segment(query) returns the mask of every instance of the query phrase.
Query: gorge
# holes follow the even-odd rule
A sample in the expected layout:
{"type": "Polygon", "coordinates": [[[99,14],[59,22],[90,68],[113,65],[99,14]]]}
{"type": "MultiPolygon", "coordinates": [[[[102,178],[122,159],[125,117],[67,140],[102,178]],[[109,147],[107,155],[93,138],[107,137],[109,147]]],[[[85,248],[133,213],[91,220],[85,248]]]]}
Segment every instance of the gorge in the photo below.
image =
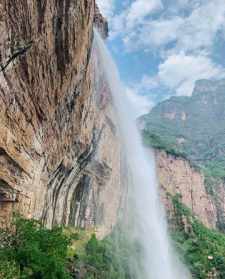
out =
{"type": "MultiPolygon", "coordinates": [[[[175,97],[159,104],[150,113],[138,119],[138,127],[142,130],[145,148],[141,144],[132,110],[127,109],[127,101],[116,69],[101,39],[93,31],[95,26],[105,39],[108,33],[108,25],[93,0],[39,0],[2,0],[0,4],[0,145],[0,226],[4,229],[9,227],[15,211],[26,219],[39,220],[44,229],[53,229],[57,226],[68,228],[67,234],[75,235],[74,245],[68,249],[73,256],[68,258],[70,278],[83,279],[91,278],[106,279],[155,279],[190,278],[181,262],[185,261],[194,279],[224,278],[225,270],[224,224],[225,208],[223,124],[224,114],[224,81],[198,81],[192,97],[175,97]],[[114,245],[108,240],[116,231],[121,219],[130,231],[129,240],[118,240],[119,251],[112,254],[114,245]],[[166,212],[161,208],[158,195],[157,182],[166,212]],[[137,254],[135,259],[130,254],[133,248],[137,254]],[[171,245],[167,232],[171,234],[173,241],[171,245]],[[126,262],[131,256],[131,263],[126,262]],[[166,216],[169,224],[167,229],[166,216]]],[[[1,268],[15,263],[8,259],[0,265],[0,278],[6,278],[1,268]]],[[[34,278],[29,268],[25,278],[34,278]]],[[[10,278],[21,278],[19,273],[10,278]]],[[[55,275],[50,278],[68,278],[55,275]]]]}

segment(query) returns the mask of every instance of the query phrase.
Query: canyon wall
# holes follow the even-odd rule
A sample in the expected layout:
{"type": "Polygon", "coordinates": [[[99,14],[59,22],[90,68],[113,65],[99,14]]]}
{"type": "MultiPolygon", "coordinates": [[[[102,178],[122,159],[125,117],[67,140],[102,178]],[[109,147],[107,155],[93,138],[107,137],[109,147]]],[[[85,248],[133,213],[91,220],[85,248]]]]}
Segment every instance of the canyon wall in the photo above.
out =
{"type": "Polygon", "coordinates": [[[169,219],[173,217],[173,205],[171,201],[171,196],[179,195],[182,203],[192,210],[193,214],[201,220],[203,224],[210,228],[217,228],[222,229],[224,224],[225,206],[225,185],[222,183],[217,185],[214,194],[208,192],[204,175],[199,171],[190,165],[189,161],[182,158],[171,155],[163,151],[155,150],[156,155],[157,169],[161,191],[161,197],[167,209],[169,219]]]}
{"type": "MultiPolygon", "coordinates": [[[[0,4],[0,107],[0,224],[4,225],[10,222],[13,211],[17,211],[25,216],[39,219],[48,227],[58,224],[77,226],[85,228],[97,228],[100,236],[106,235],[117,221],[118,211],[126,196],[122,181],[121,149],[117,132],[117,125],[109,91],[104,82],[104,74],[99,71],[97,55],[92,48],[94,24],[101,32],[103,37],[107,37],[108,29],[107,23],[92,0],[79,1],[61,0],[40,1],[28,0],[3,0],[0,4]]],[[[183,202],[206,226],[215,228],[219,224],[225,224],[225,188],[223,184],[217,185],[216,193],[211,195],[207,192],[204,177],[185,160],[158,150],[156,154],[160,185],[162,189],[162,198],[168,210],[168,215],[172,214],[172,204],[168,192],[172,195],[180,194],[183,202]]]]}
{"type": "Polygon", "coordinates": [[[94,83],[94,66],[91,57],[94,21],[105,37],[107,36],[107,24],[100,14],[93,0],[39,0],[3,0],[0,4],[0,121],[0,221],[3,226],[10,220],[13,211],[17,211],[27,217],[33,217],[39,219],[49,227],[56,224],[60,224],[84,227],[99,227],[102,235],[110,230],[117,218],[117,211],[120,205],[121,196],[120,169],[120,145],[118,140],[112,104],[103,82],[96,90],[94,83]]]}
{"type": "Polygon", "coordinates": [[[197,80],[191,96],[173,96],[157,104],[150,112],[139,119],[139,126],[142,131],[145,144],[159,150],[163,150],[167,152],[157,152],[159,174],[162,187],[174,195],[179,192],[183,202],[202,220],[205,225],[212,227],[216,227],[222,231],[225,231],[225,210],[224,206],[225,198],[225,170],[224,157],[225,153],[224,144],[225,114],[224,110],[225,98],[224,90],[225,86],[225,80],[197,80]]]}

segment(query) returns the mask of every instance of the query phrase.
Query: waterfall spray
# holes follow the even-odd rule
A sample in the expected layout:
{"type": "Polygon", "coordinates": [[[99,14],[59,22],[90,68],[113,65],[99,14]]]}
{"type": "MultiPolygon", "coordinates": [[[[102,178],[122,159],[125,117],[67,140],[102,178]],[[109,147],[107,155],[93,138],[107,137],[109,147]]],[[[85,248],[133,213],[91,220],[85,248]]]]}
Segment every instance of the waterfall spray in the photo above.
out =
{"type": "Polygon", "coordinates": [[[132,184],[133,206],[133,211],[135,215],[135,228],[138,240],[141,244],[143,252],[143,269],[140,273],[136,275],[135,279],[186,279],[190,277],[176,255],[171,247],[167,231],[167,226],[165,213],[161,204],[158,192],[154,155],[152,150],[147,150],[143,147],[141,137],[137,128],[135,116],[133,115],[131,105],[127,96],[126,96],[124,87],[120,79],[117,68],[104,42],[101,38],[97,31],[95,31],[94,39],[94,43],[101,66],[107,83],[112,95],[114,105],[117,113],[122,142],[124,147],[126,158],[130,172],[132,184]]]}

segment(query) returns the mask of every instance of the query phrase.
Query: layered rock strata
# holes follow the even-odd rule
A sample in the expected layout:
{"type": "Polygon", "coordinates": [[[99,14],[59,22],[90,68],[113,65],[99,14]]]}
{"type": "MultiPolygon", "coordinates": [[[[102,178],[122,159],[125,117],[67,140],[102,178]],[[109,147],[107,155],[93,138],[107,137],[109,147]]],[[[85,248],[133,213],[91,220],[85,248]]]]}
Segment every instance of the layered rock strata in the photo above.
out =
{"type": "Polygon", "coordinates": [[[104,87],[98,87],[99,93],[94,88],[93,66],[91,62],[91,49],[93,37],[93,26],[94,20],[102,32],[107,31],[107,25],[99,13],[94,2],[90,0],[48,0],[35,1],[31,0],[3,0],[0,4],[0,113],[0,217],[1,223],[6,223],[15,209],[26,216],[40,219],[49,227],[56,224],[60,224],[84,227],[102,226],[105,231],[110,230],[115,222],[121,194],[120,173],[120,146],[118,141],[116,127],[110,98],[104,97],[104,87]]]}
{"type": "Polygon", "coordinates": [[[157,169],[162,199],[168,211],[169,219],[173,217],[173,206],[171,200],[171,196],[179,195],[182,203],[192,210],[193,214],[201,220],[203,224],[210,228],[217,228],[221,229],[224,223],[225,209],[224,205],[225,203],[225,185],[221,184],[217,186],[215,195],[208,193],[205,181],[205,178],[203,174],[191,166],[189,162],[185,159],[168,154],[163,151],[156,151],[157,169]]]}

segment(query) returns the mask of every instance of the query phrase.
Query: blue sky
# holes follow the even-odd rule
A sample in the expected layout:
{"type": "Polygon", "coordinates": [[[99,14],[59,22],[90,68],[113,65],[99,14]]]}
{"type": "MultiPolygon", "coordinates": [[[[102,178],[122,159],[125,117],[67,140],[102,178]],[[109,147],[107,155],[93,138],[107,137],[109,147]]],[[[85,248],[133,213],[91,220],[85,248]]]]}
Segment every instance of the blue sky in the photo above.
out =
{"type": "Polygon", "coordinates": [[[225,0],[119,0],[97,0],[100,9],[108,20],[110,29],[110,35],[107,42],[115,59],[121,73],[121,77],[127,88],[127,92],[140,111],[140,113],[145,113],[154,104],[173,95],[183,95],[190,96],[193,90],[195,81],[199,79],[219,79],[225,77],[225,0]]]}

